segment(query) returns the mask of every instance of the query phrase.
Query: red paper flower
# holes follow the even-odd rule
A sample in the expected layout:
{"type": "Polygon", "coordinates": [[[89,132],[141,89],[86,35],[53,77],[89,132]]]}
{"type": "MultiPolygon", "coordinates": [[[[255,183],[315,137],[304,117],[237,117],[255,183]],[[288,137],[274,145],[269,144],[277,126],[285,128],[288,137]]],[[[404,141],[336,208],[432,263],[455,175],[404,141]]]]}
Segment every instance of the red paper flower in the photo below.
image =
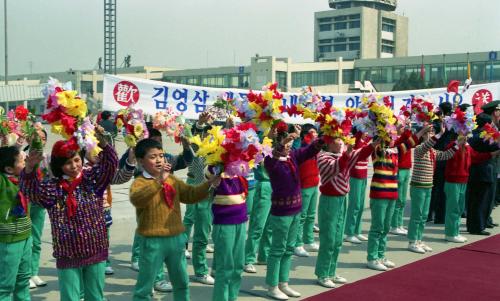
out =
{"type": "Polygon", "coordinates": [[[28,109],[23,106],[24,105],[20,105],[16,107],[15,111],[15,115],[16,119],[17,119],[21,121],[26,121],[29,113],[28,109]]]}
{"type": "Polygon", "coordinates": [[[75,137],[73,137],[66,141],[62,140],[56,142],[53,147],[51,155],[55,157],[70,158],[73,153],[79,150],[79,147],[77,141],[75,137]]]}
{"type": "Polygon", "coordinates": [[[284,132],[288,132],[288,126],[285,122],[281,121],[276,125],[276,128],[279,133],[284,132]]]}

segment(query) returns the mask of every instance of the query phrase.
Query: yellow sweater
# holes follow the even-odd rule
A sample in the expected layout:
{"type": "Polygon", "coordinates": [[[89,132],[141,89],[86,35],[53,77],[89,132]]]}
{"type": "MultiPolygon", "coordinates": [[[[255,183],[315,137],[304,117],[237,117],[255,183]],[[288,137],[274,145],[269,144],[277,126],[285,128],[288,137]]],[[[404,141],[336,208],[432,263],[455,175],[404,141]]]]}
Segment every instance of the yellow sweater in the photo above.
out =
{"type": "Polygon", "coordinates": [[[204,183],[198,186],[191,186],[171,175],[167,178],[166,182],[172,186],[176,191],[173,208],[169,208],[165,201],[161,185],[155,179],[151,179],[140,176],[135,179],[130,188],[130,199],[132,203],[136,208],[136,212],[138,225],[138,234],[149,237],[160,236],[174,236],[184,232],[184,228],[181,217],[180,202],[188,204],[196,203],[208,197],[209,183],[204,183]]]}

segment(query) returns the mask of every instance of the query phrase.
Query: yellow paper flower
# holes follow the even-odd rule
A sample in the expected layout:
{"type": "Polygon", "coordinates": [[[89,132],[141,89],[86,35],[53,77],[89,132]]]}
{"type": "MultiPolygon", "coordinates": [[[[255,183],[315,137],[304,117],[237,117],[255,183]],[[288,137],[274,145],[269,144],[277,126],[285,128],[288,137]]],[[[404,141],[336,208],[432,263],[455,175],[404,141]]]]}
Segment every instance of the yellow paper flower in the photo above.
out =
{"type": "Polygon", "coordinates": [[[129,148],[135,147],[137,143],[137,139],[132,135],[126,135],[124,139],[124,141],[129,148]]]}
{"type": "Polygon", "coordinates": [[[74,100],[78,92],[73,90],[63,90],[65,91],[58,92],[56,95],[58,99],[58,104],[64,107],[68,107],[69,106],[68,103],[74,100]]]}
{"type": "Polygon", "coordinates": [[[144,133],[144,129],[141,123],[136,123],[134,126],[134,133],[135,137],[139,138],[142,137],[143,133],[144,133]]]}
{"type": "Polygon", "coordinates": [[[122,119],[120,118],[116,120],[116,125],[118,130],[121,130],[122,129],[124,124],[122,119]]]}

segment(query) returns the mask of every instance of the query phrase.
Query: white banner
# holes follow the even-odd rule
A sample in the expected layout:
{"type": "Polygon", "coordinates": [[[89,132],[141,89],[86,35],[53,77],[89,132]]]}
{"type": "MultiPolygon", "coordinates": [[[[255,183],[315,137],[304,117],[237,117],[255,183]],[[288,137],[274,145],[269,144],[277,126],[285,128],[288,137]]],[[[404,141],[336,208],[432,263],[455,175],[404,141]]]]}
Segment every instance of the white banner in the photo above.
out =
{"type": "MultiPolygon", "coordinates": [[[[197,119],[199,114],[204,111],[206,107],[214,103],[219,95],[227,92],[230,96],[238,94],[243,97],[247,94],[249,90],[213,88],[193,86],[119,76],[105,75],[103,93],[103,110],[116,111],[124,108],[133,103],[135,108],[140,108],[147,114],[154,114],[169,107],[181,113],[188,119],[197,119]]],[[[420,96],[433,99],[436,105],[445,102],[451,102],[466,103],[474,105],[475,111],[480,112],[480,107],[490,101],[500,99],[500,82],[486,84],[472,85],[464,94],[447,93],[446,88],[389,92],[379,92],[380,96],[389,96],[393,104],[393,109],[397,115],[402,105],[409,104],[412,98],[420,96]]],[[[320,93],[324,101],[330,101],[334,106],[345,107],[356,107],[360,105],[363,94],[359,93],[327,94],[320,93]]],[[[283,104],[289,106],[297,103],[300,93],[284,93],[283,104]]],[[[301,118],[289,118],[287,122],[301,122],[301,118]]]]}

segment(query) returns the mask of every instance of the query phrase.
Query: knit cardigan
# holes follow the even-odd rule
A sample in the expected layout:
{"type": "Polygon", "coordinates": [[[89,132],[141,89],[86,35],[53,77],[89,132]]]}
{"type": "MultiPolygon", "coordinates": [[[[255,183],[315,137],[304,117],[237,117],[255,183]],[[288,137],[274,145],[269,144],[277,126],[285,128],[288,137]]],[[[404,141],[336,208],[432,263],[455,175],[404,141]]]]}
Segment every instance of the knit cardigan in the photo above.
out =
{"type": "Polygon", "coordinates": [[[20,189],[33,202],[47,209],[51,224],[53,248],[53,255],[56,259],[56,267],[60,269],[69,268],[76,268],[94,264],[106,260],[108,253],[108,241],[103,213],[103,203],[102,198],[103,192],[109,184],[116,171],[118,158],[113,146],[107,145],[99,155],[98,162],[90,169],[82,171],[82,182],[76,187],[74,194],[77,204],[76,214],[69,219],[67,212],[66,199],[67,194],[61,186],[58,178],[47,179],[40,181],[35,170],[30,173],[22,172],[20,182],[20,189]]]}
{"type": "Polygon", "coordinates": [[[415,135],[411,135],[393,148],[385,148],[377,147],[372,155],[373,167],[374,170],[372,180],[370,186],[370,199],[383,199],[396,200],[398,197],[398,153],[403,153],[409,151],[417,144],[418,139],[415,135]]]}
{"type": "Polygon", "coordinates": [[[436,161],[450,160],[458,149],[458,145],[454,144],[452,147],[445,151],[434,150],[433,147],[439,138],[439,137],[434,136],[415,148],[414,152],[415,158],[410,185],[414,187],[425,188],[432,188],[433,184],[433,178],[436,161]]]}
{"type": "Polygon", "coordinates": [[[185,231],[182,221],[181,214],[180,203],[191,204],[201,201],[208,197],[209,188],[209,184],[206,182],[198,186],[191,186],[171,175],[167,178],[166,182],[176,191],[173,200],[173,209],[167,205],[163,191],[163,187],[158,181],[147,174],[147,172],[135,179],[130,188],[130,201],[136,208],[136,212],[138,225],[137,230],[140,235],[148,237],[162,237],[179,235],[185,231]]]}
{"type": "Polygon", "coordinates": [[[19,197],[19,187],[10,181],[7,175],[0,173],[0,243],[12,243],[21,241],[27,239],[31,234],[31,221],[29,213],[19,209],[22,208],[19,197]],[[22,211],[22,214],[16,214],[16,211],[22,211]]]}

